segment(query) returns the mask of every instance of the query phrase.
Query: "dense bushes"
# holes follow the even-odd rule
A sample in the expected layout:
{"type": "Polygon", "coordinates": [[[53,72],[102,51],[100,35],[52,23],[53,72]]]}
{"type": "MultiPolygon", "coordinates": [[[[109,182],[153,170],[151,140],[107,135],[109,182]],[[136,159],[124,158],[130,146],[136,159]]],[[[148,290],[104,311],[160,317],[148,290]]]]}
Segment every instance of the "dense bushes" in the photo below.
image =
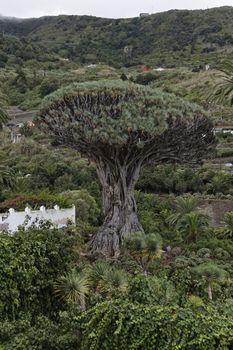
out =
{"type": "MultiPolygon", "coordinates": [[[[199,236],[189,245],[170,238],[170,246],[166,247],[157,234],[138,234],[130,238],[118,260],[92,262],[86,254],[86,249],[80,240],[88,224],[84,221],[81,225],[61,230],[49,230],[45,223],[39,228],[32,228],[26,231],[23,227],[13,236],[0,234],[0,277],[1,281],[0,302],[1,325],[0,334],[0,346],[5,350],[43,350],[110,349],[139,350],[164,349],[231,350],[233,345],[232,328],[232,318],[233,306],[231,297],[233,290],[232,281],[233,269],[231,261],[233,254],[233,242],[215,238],[217,229],[206,240],[199,236]],[[207,286],[210,276],[213,283],[213,301],[208,301],[207,286]],[[210,265],[215,267],[212,275],[205,269],[205,278],[196,271],[210,265]],[[225,274],[225,280],[221,280],[216,277],[215,270],[225,274]]],[[[190,210],[195,213],[196,199],[191,197],[179,198],[172,204],[168,201],[162,204],[158,202],[154,196],[138,193],[140,210],[154,210],[163,237],[163,220],[171,216],[179,221],[190,210]]],[[[76,200],[82,199],[81,194],[74,192],[76,200]]],[[[96,210],[92,199],[88,204],[94,207],[90,210],[96,210]]],[[[90,220],[87,215],[84,220],[90,220]]]]}
{"type": "Polygon", "coordinates": [[[154,168],[153,167],[145,169],[137,185],[137,188],[144,191],[159,193],[175,193],[173,194],[196,193],[216,194],[218,193],[229,194],[233,193],[233,175],[222,171],[216,171],[205,166],[194,169],[186,167],[182,168],[169,165],[154,168]]]}
{"type": "Polygon", "coordinates": [[[81,349],[99,350],[120,349],[124,350],[131,349],[140,350],[158,349],[169,350],[180,349],[184,350],[195,349],[202,350],[231,349],[233,345],[233,334],[232,336],[233,319],[228,314],[228,305],[193,308],[189,305],[182,308],[174,306],[164,307],[153,305],[133,304],[124,299],[120,299],[99,304],[77,320],[81,322],[82,334],[81,349]]]}
{"type": "Polygon", "coordinates": [[[15,320],[19,318],[21,313],[28,313],[37,315],[41,313],[47,315],[54,316],[58,306],[53,296],[53,284],[57,277],[65,271],[70,268],[70,264],[77,261],[79,249],[81,244],[79,237],[70,227],[65,230],[51,229],[44,227],[42,228],[32,228],[28,230],[21,229],[13,236],[3,233],[0,234],[0,278],[1,282],[0,299],[0,319],[15,320]]]}
{"type": "Polygon", "coordinates": [[[124,350],[148,350],[157,349],[172,350],[177,349],[188,350],[192,349],[199,350],[231,350],[233,345],[232,329],[233,325],[231,316],[232,308],[232,303],[207,306],[200,304],[192,304],[194,298],[183,307],[169,306],[135,304],[125,299],[119,299],[107,301],[98,304],[87,312],[78,317],[71,313],[62,313],[60,321],[56,323],[43,316],[38,317],[33,323],[30,319],[25,317],[18,321],[10,323],[6,321],[1,326],[0,334],[1,344],[4,350],[24,350],[28,349],[37,350],[77,350],[107,350],[111,349],[124,350]]]}

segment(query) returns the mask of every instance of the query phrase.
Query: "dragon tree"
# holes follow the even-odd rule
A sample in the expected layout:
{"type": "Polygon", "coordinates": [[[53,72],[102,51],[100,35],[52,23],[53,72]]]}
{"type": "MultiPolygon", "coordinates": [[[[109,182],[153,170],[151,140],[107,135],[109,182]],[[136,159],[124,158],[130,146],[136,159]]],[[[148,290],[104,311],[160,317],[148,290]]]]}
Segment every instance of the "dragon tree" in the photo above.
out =
{"type": "Polygon", "coordinates": [[[104,222],[90,242],[92,252],[109,256],[117,256],[122,242],[130,233],[144,231],[137,217],[137,208],[134,195],[134,189],[140,174],[141,169],[149,164],[159,165],[166,163],[187,163],[198,162],[208,155],[215,143],[212,124],[205,112],[197,105],[186,102],[174,95],[129,83],[112,81],[100,81],[77,84],[61,89],[47,97],[44,101],[38,116],[38,121],[41,128],[55,139],[57,144],[77,150],[95,164],[96,170],[102,187],[103,209],[105,216],[104,222]]]}

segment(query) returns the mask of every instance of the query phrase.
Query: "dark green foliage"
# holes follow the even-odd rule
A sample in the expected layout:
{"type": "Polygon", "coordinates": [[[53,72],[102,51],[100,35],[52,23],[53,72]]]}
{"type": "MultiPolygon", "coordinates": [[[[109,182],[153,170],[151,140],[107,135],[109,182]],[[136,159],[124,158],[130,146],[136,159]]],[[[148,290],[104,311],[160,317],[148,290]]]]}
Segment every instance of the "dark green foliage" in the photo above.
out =
{"type": "Polygon", "coordinates": [[[0,302],[0,309],[1,319],[5,319],[14,320],[19,318],[21,312],[26,313],[37,314],[41,313],[52,316],[56,311],[58,307],[53,296],[53,286],[55,281],[59,275],[65,272],[73,261],[78,258],[78,247],[80,243],[79,237],[71,229],[61,230],[45,228],[33,228],[26,231],[23,228],[13,236],[3,233],[0,234],[1,256],[0,254],[1,266],[0,277],[1,281],[0,302]]]}
{"type": "Polygon", "coordinates": [[[166,278],[160,278],[153,276],[149,276],[145,278],[145,276],[141,276],[139,275],[132,279],[129,286],[128,294],[130,301],[134,303],[159,305],[176,304],[178,300],[174,287],[166,278]]]}
{"type": "Polygon", "coordinates": [[[47,95],[48,95],[53,92],[59,88],[59,84],[58,81],[49,79],[44,79],[41,84],[39,88],[39,92],[43,98],[44,97],[47,95]]]}
{"type": "Polygon", "coordinates": [[[197,312],[189,307],[181,308],[175,306],[164,307],[152,305],[146,305],[134,304],[122,299],[101,303],[84,315],[80,317],[79,321],[82,325],[82,339],[80,349],[84,350],[88,349],[93,350],[109,350],[110,348],[114,350],[143,349],[147,350],[152,349],[161,349],[165,350],[184,349],[184,350],[193,349],[203,350],[230,349],[233,344],[232,328],[233,326],[232,317],[228,317],[226,310],[212,306],[202,308],[201,312],[197,312]]]}
{"type": "MultiPolygon", "coordinates": [[[[104,62],[109,64],[130,66],[138,64],[145,63],[168,66],[181,65],[186,62],[193,67],[203,67],[203,62],[216,62],[219,53],[226,55],[226,51],[222,49],[233,44],[232,33],[232,24],[231,19],[233,11],[231,7],[222,7],[222,8],[199,11],[175,10],[163,13],[158,13],[144,18],[120,19],[110,19],[87,16],[68,16],[46,17],[17,21],[1,18],[0,25],[2,34],[2,54],[14,55],[24,61],[35,59],[41,62],[47,61],[53,62],[62,57],[72,60],[77,60],[82,63],[104,62]]],[[[5,56],[2,61],[5,63],[5,56]]]]}
{"type": "Polygon", "coordinates": [[[144,169],[141,177],[136,187],[142,191],[146,191],[164,194],[165,193],[173,193],[177,195],[188,193],[201,193],[216,194],[220,193],[227,194],[231,193],[233,182],[233,178],[232,174],[219,170],[212,169],[205,166],[197,168],[185,167],[176,167],[169,165],[154,167],[149,167],[148,169],[144,169]]]}
{"type": "Polygon", "coordinates": [[[149,85],[149,84],[157,79],[157,76],[154,74],[149,72],[149,73],[140,74],[136,76],[137,77],[130,79],[134,82],[138,84],[145,85],[149,85]]]}
{"type": "Polygon", "coordinates": [[[100,218],[100,210],[95,200],[89,193],[87,190],[83,189],[83,190],[70,191],[64,192],[59,195],[60,199],[62,199],[70,205],[70,206],[75,205],[77,218],[78,220],[83,222],[92,224],[97,226],[98,223],[100,218]]]}
{"type": "Polygon", "coordinates": [[[15,178],[14,173],[9,167],[1,166],[0,167],[0,191],[4,189],[9,188],[13,189],[15,184],[15,178]]]}
{"type": "Polygon", "coordinates": [[[19,320],[13,322],[7,321],[7,320],[1,323],[0,336],[0,349],[9,350],[36,350],[40,349],[47,350],[76,350],[80,344],[77,329],[77,325],[70,314],[63,312],[62,316],[59,322],[55,322],[44,315],[39,315],[35,318],[28,314],[23,315],[19,320]]]}
{"type": "Polygon", "coordinates": [[[3,124],[7,124],[6,123],[9,119],[9,118],[8,114],[6,110],[7,104],[7,99],[5,95],[3,94],[1,90],[0,91],[0,130],[2,130],[3,124]]]}
{"type": "Polygon", "coordinates": [[[229,104],[231,107],[233,104],[233,64],[231,60],[226,60],[220,63],[217,67],[219,71],[219,80],[215,87],[215,88],[211,95],[211,99],[218,102],[223,103],[229,104]]]}

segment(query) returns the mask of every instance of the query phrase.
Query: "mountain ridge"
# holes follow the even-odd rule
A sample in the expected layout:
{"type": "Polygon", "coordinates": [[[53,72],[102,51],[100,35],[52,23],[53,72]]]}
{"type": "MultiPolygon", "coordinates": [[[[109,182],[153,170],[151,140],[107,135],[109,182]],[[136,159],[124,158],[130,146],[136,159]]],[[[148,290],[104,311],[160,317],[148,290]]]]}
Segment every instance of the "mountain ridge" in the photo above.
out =
{"type": "Polygon", "coordinates": [[[45,16],[37,18],[13,19],[0,17],[0,32],[4,41],[0,47],[5,54],[12,54],[7,47],[14,36],[19,42],[19,47],[25,46],[33,55],[33,50],[37,47],[43,49],[46,53],[80,61],[80,63],[97,62],[103,62],[112,65],[132,65],[141,63],[158,65],[175,65],[184,64],[194,60],[214,63],[225,54],[230,55],[233,51],[233,6],[225,6],[202,10],[172,10],[157,13],[144,17],[139,17],[116,19],[105,18],[85,15],[71,15],[45,16]]]}

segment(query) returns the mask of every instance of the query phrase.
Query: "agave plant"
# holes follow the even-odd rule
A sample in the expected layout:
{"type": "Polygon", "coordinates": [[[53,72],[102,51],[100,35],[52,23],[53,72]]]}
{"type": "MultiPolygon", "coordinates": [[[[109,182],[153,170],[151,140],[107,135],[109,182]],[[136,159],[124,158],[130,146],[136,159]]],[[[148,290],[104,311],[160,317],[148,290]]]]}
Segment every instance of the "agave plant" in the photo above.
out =
{"type": "Polygon", "coordinates": [[[89,279],[85,274],[79,273],[78,273],[74,270],[71,271],[71,272],[63,276],[62,276],[56,281],[55,286],[55,294],[59,297],[64,300],[69,304],[74,304],[79,305],[80,309],[83,311],[87,310],[86,309],[86,300],[85,302],[86,297],[89,293],[90,289],[90,283],[89,279]]]}

